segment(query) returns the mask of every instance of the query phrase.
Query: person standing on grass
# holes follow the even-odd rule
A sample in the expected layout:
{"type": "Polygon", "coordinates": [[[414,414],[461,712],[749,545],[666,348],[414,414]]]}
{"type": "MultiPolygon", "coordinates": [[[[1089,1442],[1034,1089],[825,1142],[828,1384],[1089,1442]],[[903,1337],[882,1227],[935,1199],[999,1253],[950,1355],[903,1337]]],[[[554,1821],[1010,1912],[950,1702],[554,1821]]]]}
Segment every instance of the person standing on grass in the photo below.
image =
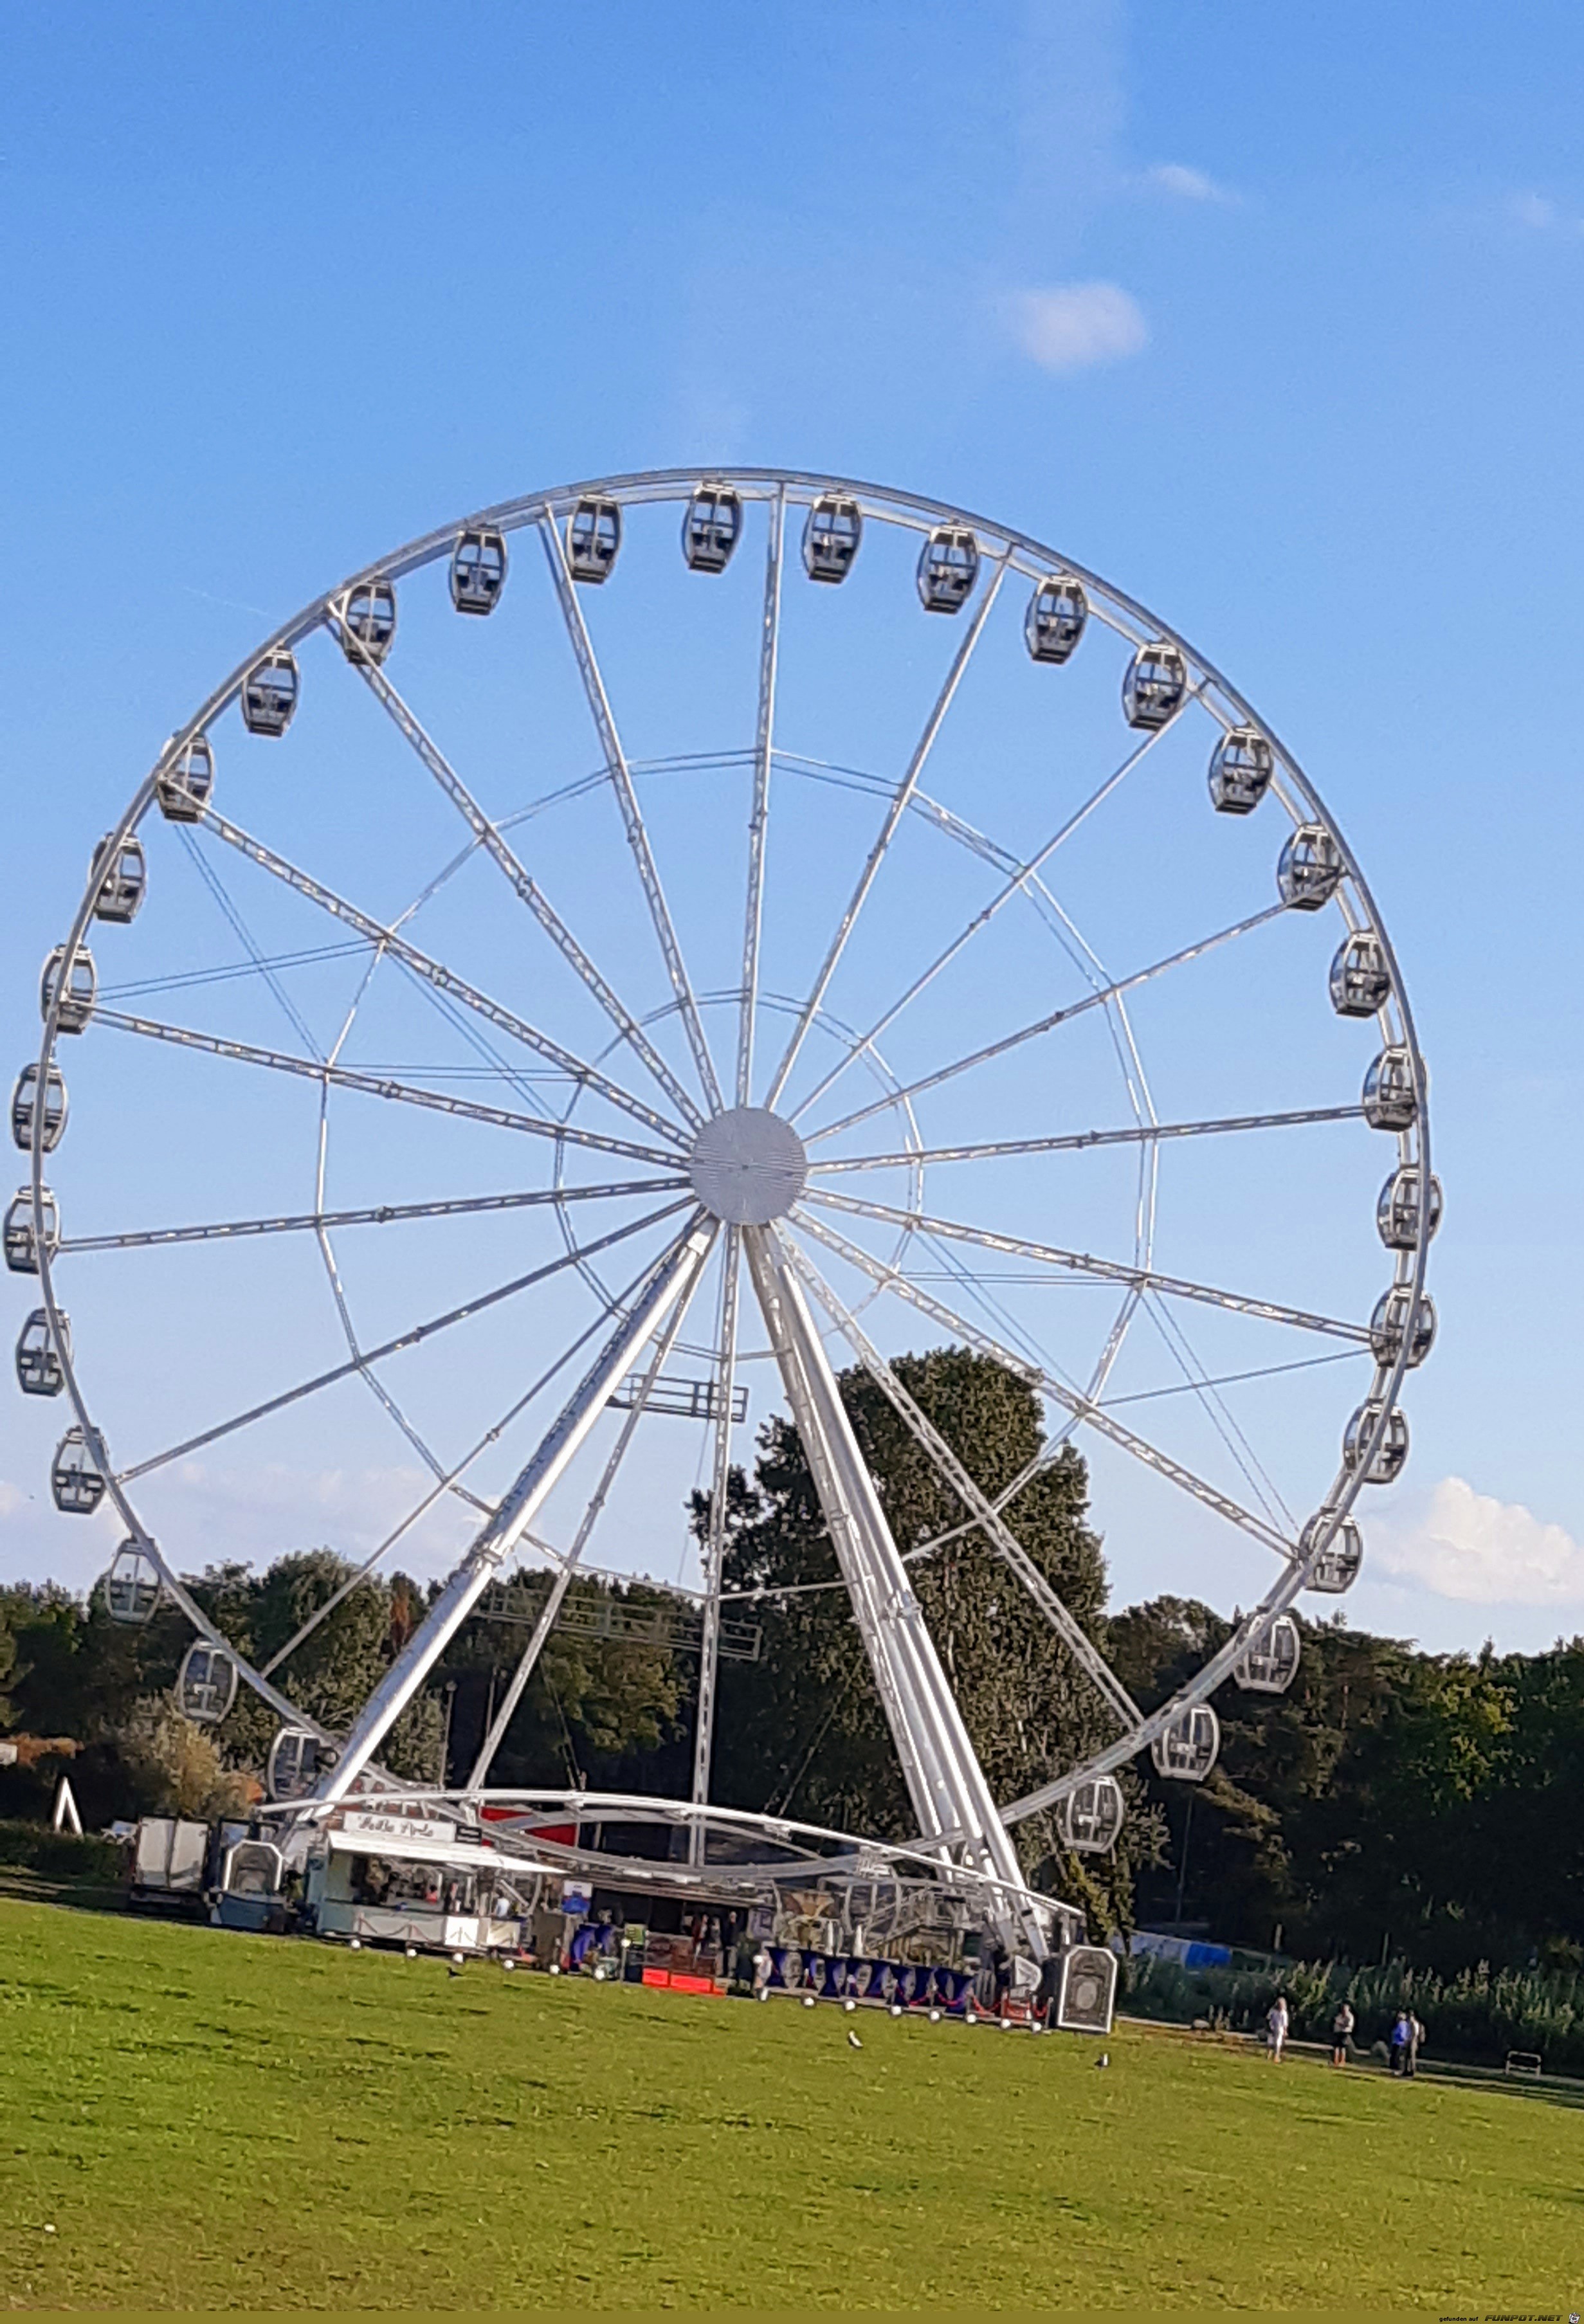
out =
{"type": "Polygon", "coordinates": [[[1288,2006],[1285,1995],[1278,1996],[1266,2015],[1268,2056],[1272,2062],[1281,2063],[1289,2026],[1288,2006]]]}
{"type": "Polygon", "coordinates": [[[1348,2048],[1355,2027],[1355,2015],[1349,2004],[1344,1999],[1335,2013],[1332,2028],[1331,2063],[1333,2067],[1346,2067],[1348,2048]]]}
{"type": "Polygon", "coordinates": [[[1012,1982],[1012,1962],[1006,1948],[998,1942],[992,1950],[991,1962],[993,1978],[994,2008],[998,2017],[1005,2015],[1012,1982]]]}
{"type": "Polygon", "coordinates": [[[1405,2047],[1404,2073],[1407,2078],[1416,2077],[1418,2052],[1425,2036],[1425,2029],[1415,2015],[1410,2014],[1408,2017],[1408,2036],[1405,2047]]]}
{"type": "Polygon", "coordinates": [[[1411,2022],[1407,2010],[1402,2008],[1398,2014],[1389,2037],[1390,2061],[1391,2070],[1395,2075],[1403,2076],[1406,2072],[1411,2022]]]}

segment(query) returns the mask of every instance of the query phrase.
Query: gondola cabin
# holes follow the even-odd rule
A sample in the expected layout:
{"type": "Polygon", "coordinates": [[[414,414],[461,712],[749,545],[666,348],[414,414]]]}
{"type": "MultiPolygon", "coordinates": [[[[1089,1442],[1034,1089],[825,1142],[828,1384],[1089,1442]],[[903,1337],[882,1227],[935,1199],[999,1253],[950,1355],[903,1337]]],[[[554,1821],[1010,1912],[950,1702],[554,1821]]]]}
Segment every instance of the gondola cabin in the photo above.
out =
{"type": "Polygon", "coordinates": [[[1358,1407],[1348,1421],[1343,1442],[1343,1465],[1351,1471],[1363,1468],[1364,1482],[1386,1486],[1395,1482],[1404,1469],[1409,1452],[1409,1434],[1406,1417],[1399,1406],[1387,1411],[1380,1399],[1370,1398],[1358,1407]],[[1385,1429],[1372,1453],[1367,1452],[1385,1416],[1385,1429]]]}
{"type": "Polygon", "coordinates": [[[212,747],[206,734],[196,734],[158,770],[154,791],[159,807],[169,821],[197,824],[212,798],[215,777],[215,760],[212,747]]]}
{"type": "Polygon", "coordinates": [[[1220,1725],[1213,1709],[1203,1703],[1187,1708],[1156,1736],[1150,1748],[1153,1761],[1158,1775],[1173,1779],[1197,1782],[1207,1776],[1214,1766],[1219,1752],[1220,1725]]]}
{"type": "MultiPolygon", "coordinates": [[[[1384,1185],[1377,1201],[1377,1222],[1380,1238],[1388,1250],[1411,1252],[1418,1247],[1423,1220],[1423,1174],[1416,1163],[1402,1165],[1384,1185]]],[[[1440,1181],[1432,1175],[1429,1180],[1428,1236],[1433,1238],[1441,1222],[1442,1204],[1440,1181]]]]}
{"type": "Polygon", "coordinates": [[[1377,1013],[1390,997],[1392,987],[1391,972],[1378,937],[1367,929],[1348,936],[1334,956],[1330,972],[1329,987],[1332,1007],[1340,1016],[1366,1019],[1377,1013]]]}
{"type": "Polygon", "coordinates": [[[312,1789],[323,1766],[330,1764],[316,1734],[305,1729],[289,1726],[279,1729],[272,1744],[266,1766],[265,1787],[268,1797],[273,1802],[285,1802],[306,1796],[312,1789]]]}
{"type": "Polygon", "coordinates": [[[579,501],[568,519],[566,530],[567,562],[573,579],[586,586],[602,586],[613,568],[622,542],[622,514],[620,505],[614,500],[586,498],[579,501]]]}
{"type": "Polygon", "coordinates": [[[1434,1342],[1437,1321],[1433,1302],[1426,1292],[1415,1299],[1410,1284],[1395,1284],[1382,1296],[1372,1313],[1369,1326],[1370,1348],[1377,1365],[1384,1370],[1391,1369],[1406,1350],[1405,1369],[1415,1369],[1424,1361],[1434,1342]]]}
{"type": "Polygon", "coordinates": [[[1078,1853],[1104,1853],[1115,1845],[1125,1818],[1125,1802],[1117,1778],[1108,1775],[1085,1780],[1057,1802],[1054,1812],[1057,1831],[1064,1845],[1078,1853]]]}
{"type": "Polygon", "coordinates": [[[217,1724],[225,1719],[235,1702],[238,1682],[237,1666],[229,1651],[199,1639],[188,1647],[174,1686],[177,1704],[183,1716],[199,1724],[217,1724]]]}
{"type": "Polygon", "coordinates": [[[1362,1538],[1359,1527],[1351,1517],[1338,1517],[1334,1510],[1327,1508],[1317,1513],[1307,1524],[1300,1539],[1300,1555],[1310,1564],[1306,1587],[1320,1594],[1342,1594],[1356,1582],[1362,1563],[1362,1538]]]}
{"type": "Polygon", "coordinates": [[[104,1584],[106,1612],[113,1622],[128,1627],[143,1627],[152,1619],[159,1602],[161,1584],[157,1566],[134,1540],[124,1541],[106,1575],[104,1584]]]}
{"type": "Polygon", "coordinates": [[[1070,576],[1051,576],[1041,581],[1032,594],[1025,618],[1024,632],[1027,650],[1035,662],[1060,666],[1071,657],[1084,632],[1089,611],[1087,596],[1081,584],[1070,576]]]}
{"type": "Polygon", "coordinates": [[[97,1509],[106,1491],[107,1479],[98,1455],[98,1448],[89,1443],[81,1426],[74,1425],[67,1431],[56,1451],[51,1466],[51,1492],[56,1508],[63,1514],[91,1516],[97,1509]]]}
{"type": "Polygon", "coordinates": [[[1277,887],[1282,902],[1291,908],[1308,911],[1321,908],[1333,895],[1341,877],[1341,856],[1331,834],[1321,825],[1298,825],[1284,845],[1277,864],[1277,887]]]}
{"type": "Polygon", "coordinates": [[[723,572],[731,559],[742,530],[743,516],[741,496],[732,488],[723,484],[701,484],[695,491],[683,515],[682,540],[685,558],[691,570],[712,575],[723,572]]]}
{"type": "Polygon", "coordinates": [[[114,845],[109,834],[96,845],[90,868],[90,877],[99,874],[99,885],[93,909],[95,917],[106,923],[129,925],[141,907],[147,887],[146,858],[140,840],[131,834],[114,845]]]}
{"type": "MultiPolygon", "coordinates": [[[[19,1189],[4,1215],[3,1246],[5,1267],[13,1273],[36,1276],[39,1272],[39,1256],[32,1188],[19,1189]]],[[[42,1188],[40,1202],[45,1257],[53,1257],[60,1241],[59,1211],[54,1198],[47,1188],[42,1188]]]]}
{"type": "Polygon", "coordinates": [[[83,1031],[91,1019],[97,992],[97,975],[91,954],[80,945],[74,954],[69,972],[61,979],[65,955],[64,946],[56,946],[50,954],[41,971],[40,991],[41,1020],[46,1022],[59,995],[58,1033],[77,1035],[83,1031]]]}
{"type": "Polygon", "coordinates": [[[386,659],[393,642],[397,622],[397,607],[394,588],[387,577],[380,576],[353,584],[333,605],[337,637],[346,659],[355,665],[381,666],[386,659]]]}
{"type": "Polygon", "coordinates": [[[14,1084],[11,1107],[11,1122],[14,1142],[19,1150],[32,1153],[36,1134],[40,1148],[47,1155],[59,1146],[67,1123],[69,1109],[68,1093],[60,1070],[52,1061],[49,1065],[42,1084],[43,1096],[40,1104],[40,1068],[35,1061],[23,1066],[14,1084]]]}
{"type": "Polygon", "coordinates": [[[244,724],[251,734],[277,739],[287,732],[298,704],[300,680],[295,658],[286,648],[277,648],[263,655],[243,679],[241,706],[244,724]]]}
{"type": "Polygon", "coordinates": [[[1257,807],[1269,787],[1274,770],[1274,756],[1268,738],[1251,726],[1238,726],[1226,733],[1216,745],[1210,762],[1208,783],[1213,807],[1218,813],[1247,816],[1257,807]]]}
{"type": "Polygon", "coordinates": [[[486,616],[493,611],[502,593],[508,567],[507,548],[503,534],[491,527],[468,527],[460,531],[449,564],[449,588],[453,605],[458,613],[473,616],[486,616]]]}
{"type": "Polygon", "coordinates": [[[1137,730],[1154,732],[1164,728],[1179,711],[1186,698],[1188,677],[1184,656],[1175,645],[1165,641],[1154,641],[1137,648],[1124,677],[1121,703],[1128,724],[1137,730]]]}
{"type": "Polygon", "coordinates": [[[1237,1685],[1248,1692],[1278,1694],[1286,1692],[1297,1673],[1300,1657],[1300,1632],[1291,1615],[1279,1614],[1264,1631],[1257,1635],[1234,1666],[1233,1675],[1237,1685]]]}
{"type": "MultiPolygon", "coordinates": [[[[21,1392],[34,1397],[53,1397],[62,1394],[65,1384],[64,1368],[46,1309],[33,1310],[24,1321],[15,1347],[15,1370],[21,1392]]],[[[69,1358],[70,1344],[69,1318],[60,1316],[61,1342],[69,1358]]]]}
{"type": "Polygon", "coordinates": [[[917,564],[916,588],[925,611],[947,614],[958,613],[972,593],[979,573],[980,555],[976,536],[971,528],[945,526],[936,528],[926,540],[917,564]]]}
{"type": "Polygon", "coordinates": [[[844,580],[855,559],[861,540],[862,517],[857,501],[836,493],[822,495],[809,510],[803,534],[802,555],[806,576],[817,583],[838,585],[844,580]]]}
{"type": "Polygon", "coordinates": [[[1361,1101],[1365,1118],[1371,1129],[1397,1133],[1411,1127],[1417,1116],[1417,1097],[1411,1058],[1406,1047],[1394,1046],[1385,1048],[1372,1063],[1366,1074],[1361,1101]]]}

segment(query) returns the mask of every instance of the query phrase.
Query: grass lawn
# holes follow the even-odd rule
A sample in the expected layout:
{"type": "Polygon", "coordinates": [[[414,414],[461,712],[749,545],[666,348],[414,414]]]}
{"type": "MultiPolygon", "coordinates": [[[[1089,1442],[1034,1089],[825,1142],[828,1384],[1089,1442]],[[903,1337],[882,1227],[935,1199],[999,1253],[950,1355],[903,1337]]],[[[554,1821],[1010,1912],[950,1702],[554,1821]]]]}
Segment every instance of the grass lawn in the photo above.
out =
{"type": "Polygon", "coordinates": [[[483,2308],[624,2306],[1486,2307],[1568,2311],[1584,2290],[1584,2112],[1511,2096],[1264,2060],[1168,2034],[1119,2028],[1102,2073],[1095,2043],[651,1992],[392,1957],[0,1900],[0,2295],[14,2307],[483,2308]]]}

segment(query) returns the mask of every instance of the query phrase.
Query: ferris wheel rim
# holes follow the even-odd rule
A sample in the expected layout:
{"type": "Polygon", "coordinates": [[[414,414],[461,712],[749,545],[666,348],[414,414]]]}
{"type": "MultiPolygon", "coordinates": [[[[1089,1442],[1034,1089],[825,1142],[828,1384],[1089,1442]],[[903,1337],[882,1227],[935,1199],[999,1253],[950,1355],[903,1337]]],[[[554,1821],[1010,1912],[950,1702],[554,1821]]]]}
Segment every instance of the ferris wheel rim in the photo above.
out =
{"type": "MultiPolygon", "coordinates": [[[[1390,973],[1392,1003],[1417,1098],[1412,1130],[1396,1133],[1401,1165],[1417,1167],[1424,1188],[1432,1186],[1428,1082],[1404,977],[1382,916],[1345,835],[1298,762],[1265,718],[1183,634],[1091,569],[1032,536],[952,505],[868,483],[812,471],[730,466],[633,472],[554,486],[473,512],[360,569],[279,626],[170,738],[108,840],[114,849],[134,835],[154,800],[161,774],[233,703],[262,658],[331,624],[331,610],[362,582],[399,579],[445,557],[468,527],[492,526],[504,532],[547,525],[558,542],[559,522],[580,499],[606,494],[626,504],[686,500],[702,478],[787,507],[788,494],[850,493],[881,520],[920,531],[938,523],[959,523],[1001,549],[1002,569],[1035,576],[1070,575],[1150,636],[1175,645],[1199,679],[1198,692],[1213,716],[1254,726],[1270,743],[1279,773],[1272,786],[1296,825],[1302,819],[1289,789],[1336,845],[1343,870],[1336,896],[1348,927],[1368,928],[1381,947],[1390,973]]],[[[78,1384],[52,1276],[53,1254],[46,1231],[42,1108],[34,1110],[31,1176],[39,1278],[71,1407],[88,1443],[100,1450],[109,1493],[133,1540],[153,1562],[167,1592],[199,1636],[231,1656],[243,1680],[283,1716],[332,1743],[333,1738],[248,1664],[197,1604],[136,1513],[109,1463],[78,1384]]],[[[1229,1673],[1248,1639],[1292,1606],[1305,1585],[1308,1565],[1294,1560],[1227,1642],[1174,1697],[1116,1745],[1039,1793],[1039,1804],[1138,1755],[1174,1718],[1208,1698],[1229,1673]]],[[[1340,1474],[1323,1506],[1340,1526],[1362,1489],[1411,1360],[1406,1339],[1394,1362],[1377,1370],[1380,1418],[1351,1470],[1340,1474]]],[[[1395,1278],[1414,1305],[1423,1300],[1432,1222],[1424,1202],[1407,1271],[1395,1278]]],[[[45,1014],[38,1071],[41,1089],[56,1054],[65,978],[45,1014]]],[[[72,961],[84,942],[98,890],[92,872],[62,949],[72,961]]],[[[1008,1820],[1035,1812],[1027,1800],[1008,1803],[1008,1820]]]]}

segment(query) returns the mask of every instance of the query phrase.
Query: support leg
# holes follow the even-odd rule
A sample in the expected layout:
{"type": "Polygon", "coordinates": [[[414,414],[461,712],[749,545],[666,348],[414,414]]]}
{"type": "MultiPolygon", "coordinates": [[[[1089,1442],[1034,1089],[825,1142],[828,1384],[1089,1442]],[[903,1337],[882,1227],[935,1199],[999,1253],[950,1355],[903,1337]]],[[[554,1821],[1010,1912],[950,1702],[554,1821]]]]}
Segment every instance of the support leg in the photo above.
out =
{"type": "Polygon", "coordinates": [[[997,1918],[1008,1946],[1043,1957],[1047,1946],[1036,1914],[1019,1900],[1025,1886],[1012,1842],[1000,1821],[846,1413],[833,1373],[794,1273],[771,1230],[744,1227],[744,1252],[831,1534],[925,1840],[951,1832],[973,1864],[1009,1885],[997,1918]]]}
{"type": "Polygon", "coordinates": [[[663,1257],[640,1288],[625,1318],[443,1589],[428,1615],[364,1708],[346,1739],[340,1758],[312,1794],[319,1802],[336,1802],[346,1795],[387,1733],[530,1526],[585,1438],[646,1340],[691,1286],[714,1240],[714,1226],[700,1221],[663,1257]]]}

